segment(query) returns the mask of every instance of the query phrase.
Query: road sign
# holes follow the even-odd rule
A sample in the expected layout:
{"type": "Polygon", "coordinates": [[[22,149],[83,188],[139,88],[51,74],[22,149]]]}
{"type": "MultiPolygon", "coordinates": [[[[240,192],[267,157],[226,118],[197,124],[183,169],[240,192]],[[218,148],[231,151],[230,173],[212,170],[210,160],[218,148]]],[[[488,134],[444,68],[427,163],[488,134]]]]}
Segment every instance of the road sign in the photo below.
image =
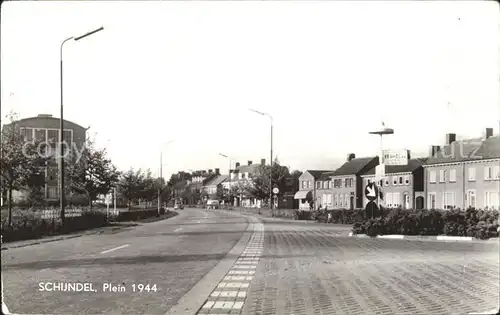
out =
{"type": "Polygon", "coordinates": [[[272,190],[274,194],[278,194],[279,193],[279,189],[276,187],[274,188],[272,189],[274,190],[272,190]]]}
{"type": "Polygon", "coordinates": [[[377,199],[378,192],[379,194],[378,187],[373,183],[369,183],[365,188],[365,195],[368,200],[373,201],[377,199]]]}
{"type": "Polygon", "coordinates": [[[408,150],[404,149],[402,150],[384,150],[383,153],[383,161],[385,165],[407,165],[408,163],[408,150]]]}
{"type": "Polygon", "coordinates": [[[376,166],[375,171],[375,181],[378,182],[384,178],[385,176],[385,164],[380,164],[376,166]]]}

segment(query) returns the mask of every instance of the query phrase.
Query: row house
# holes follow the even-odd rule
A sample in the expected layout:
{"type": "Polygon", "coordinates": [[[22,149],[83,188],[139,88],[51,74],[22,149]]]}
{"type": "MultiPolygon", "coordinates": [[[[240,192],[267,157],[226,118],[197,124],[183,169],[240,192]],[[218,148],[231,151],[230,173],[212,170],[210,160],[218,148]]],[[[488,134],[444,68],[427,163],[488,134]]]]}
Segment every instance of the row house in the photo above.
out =
{"type": "Polygon", "coordinates": [[[201,171],[197,171],[193,172],[191,179],[188,183],[186,188],[187,192],[186,194],[187,198],[187,204],[197,204],[201,203],[201,194],[203,187],[209,181],[221,175],[218,168],[214,172],[211,168],[207,171],[203,170],[201,171]]]}
{"type": "MultiPolygon", "coordinates": [[[[424,171],[423,166],[427,159],[421,158],[411,159],[409,155],[408,165],[385,165],[385,176],[379,180],[377,184],[381,192],[382,198],[378,199],[379,205],[389,208],[420,209],[424,209],[424,171]]],[[[361,176],[363,180],[363,187],[365,187],[370,183],[376,181],[375,176],[375,166],[361,176]]],[[[363,193],[363,206],[365,207],[369,201],[363,193]]]]}
{"type": "Polygon", "coordinates": [[[298,208],[302,210],[310,210],[312,206],[316,210],[319,204],[315,204],[317,197],[317,183],[322,174],[332,171],[324,170],[307,170],[298,178],[299,184],[298,190],[295,194],[293,198],[298,200],[298,208]]]}
{"type": "Polygon", "coordinates": [[[378,157],[370,157],[356,158],[354,153],[349,153],[345,163],[335,171],[325,173],[316,184],[317,188],[316,204],[325,209],[358,209],[363,207],[363,202],[364,188],[361,176],[367,171],[378,165],[378,157]]]}
{"type": "Polygon", "coordinates": [[[500,209],[499,201],[500,183],[500,136],[493,136],[493,128],[487,128],[484,137],[457,141],[455,133],[446,134],[446,142],[444,146],[432,146],[429,160],[424,166],[424,180],[427,197],[427,207],[431,209],[451,209],[458,208],[465,209],[469,207],[487,209],[500,209]]]}
{"type": "MultiPolygon", "coordinates": [[[[222,175],[218,174],[218,175],[210,180],[208,180],[202,188],[202,192],[207,195],[207,199],[213,200],[217,200],[220,199],[218,193],[221,189],[225,189],[223,184],[227,181],[229,176],[227,175],[222,175]]],[[[216,169],[217,174],[218,173],[218,169],[216,169]]]]}
{"type": "Polygon", "coordinates": [[[245,187],[253,184],[252,180],[252,176],[258,174],[260,166],[265,165],[266,161],[265,159],[261,159],[261,164],[253,164],[253,161],[249,160],[246,165],[242,165],[237,161],[235,165],[235,169],[229,171],[229,180],[225,181],[223,185],[224,188],[237,192],[237,194],[232,201],[233,206],[252,207],[261,207],[262,201],[257,199],[250,195],[245,191],[245,187]]]}

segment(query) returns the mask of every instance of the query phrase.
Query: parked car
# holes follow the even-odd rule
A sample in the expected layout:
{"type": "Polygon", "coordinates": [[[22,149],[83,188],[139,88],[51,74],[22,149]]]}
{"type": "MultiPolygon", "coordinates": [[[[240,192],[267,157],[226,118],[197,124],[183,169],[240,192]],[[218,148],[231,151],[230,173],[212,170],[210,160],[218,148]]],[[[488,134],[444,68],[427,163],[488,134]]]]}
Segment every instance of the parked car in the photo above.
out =
{"type": "Polygon", "coordinates": [[[217,200],[208,200],[206,204],[207,209],[219,209],[219,201],[217,200]]]}
{"type": "Polygon", "coordinates": [[[182,208],[184,208],[183,204],[180,203],[176,203],[174,206],[174,210],[184,209],[182,208]]]}

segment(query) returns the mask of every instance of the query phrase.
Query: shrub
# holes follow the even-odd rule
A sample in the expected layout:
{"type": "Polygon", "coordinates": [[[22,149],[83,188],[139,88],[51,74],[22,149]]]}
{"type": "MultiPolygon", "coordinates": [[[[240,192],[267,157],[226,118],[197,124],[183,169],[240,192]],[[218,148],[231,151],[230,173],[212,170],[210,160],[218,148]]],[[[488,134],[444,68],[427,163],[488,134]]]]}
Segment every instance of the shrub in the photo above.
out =
{"type": "Polygon", "coordinates": [[[498,236],[498,219],[499,215],[497,211],[471,209],[463,210],[456,209],[447,211],[445,210],[412,210],[392,209],[390,210],[382,209],[378,218],[368,218],[362,221],[353,221],[353,233],[358,234],[367,234],[371,236],[389,234],[420,235],[439,235],[441,234],[453,236],[470,236],[482,239],[498,236]]]}
{"type": "Polygon", "coordinates": [[[311,218],[311,212],[313,211],[295,210],[294,213],[294,219],[297,220],[310,220],[311,218]]]}

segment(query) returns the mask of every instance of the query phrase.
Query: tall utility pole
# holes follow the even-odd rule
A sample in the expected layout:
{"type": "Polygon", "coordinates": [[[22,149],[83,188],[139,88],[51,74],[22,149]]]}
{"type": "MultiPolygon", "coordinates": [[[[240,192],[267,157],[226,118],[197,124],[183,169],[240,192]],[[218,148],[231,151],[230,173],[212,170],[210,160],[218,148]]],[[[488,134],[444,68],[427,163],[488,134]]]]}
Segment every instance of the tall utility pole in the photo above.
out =
{"type": "Polygon", "coordinates": [[[60,166],[60,193],[60,205],[61,219],[64,227],[65,215],[65,202],[64,169],[64,148],[63,144],[64,138],[64,120],[63,113],[64,115],[63,98],[63,47],[65,43],[71,40],[77,41],[103,30],[105,28],[101,27],[85,34],[77,37],[71,37],[67,38],[61,42],[60,49],[60,143],[59,141],[60,149],[60,166]]]}
{"type": "Polygon", "coordinates": [[[159,178],[160,184],[159,182],[158,197],[158,214],[160,214],[161,208],[162,202],[163,204],[162,198],[162,194],[161,196],[162,191],[163,181],[163,174],[162,170],[163,162],[163,157],[162,152],[163,154],[163,148],[167,145],[175,141],[176,140],[170,140],[162,144],[162,146],[160,152],[160,159],[159,178]]]}
{"type": "MultiPolygon", "coordinates": [[[[374,131],[369,132],[369,134],[375,134],[380,136],[380,150],[379,167],[385,167],[384,165],[383,140],[383,136],[385,135],[394,134],[394,129],[388,128],[386,127],[384,122],[382,120],[381,126],[380,128],[374,131]]],[[[375,186],[379,186],[379,190],[377,193],[377,207],[380,208],[380,192],[382,187],[381,187],[376,181],[375,186]]],[[[385,170],[384,168],[384,172],[385,174],[385,170]]]]}
{"type": "Polygon", "coordinates": [[[269,186],[269,207],[272,213],[273,207],[273,202],[272,189],[273,191],[272,182],[272,177],[273,157],[273,118],[270,114],[258,111],[253,109],[248,109],[251,111],[261,115],[269,117],[271,126],[270,127],[270,156],[271,159],[270,164],[270,175],[269,181],[270,179],[269,186]]]}

